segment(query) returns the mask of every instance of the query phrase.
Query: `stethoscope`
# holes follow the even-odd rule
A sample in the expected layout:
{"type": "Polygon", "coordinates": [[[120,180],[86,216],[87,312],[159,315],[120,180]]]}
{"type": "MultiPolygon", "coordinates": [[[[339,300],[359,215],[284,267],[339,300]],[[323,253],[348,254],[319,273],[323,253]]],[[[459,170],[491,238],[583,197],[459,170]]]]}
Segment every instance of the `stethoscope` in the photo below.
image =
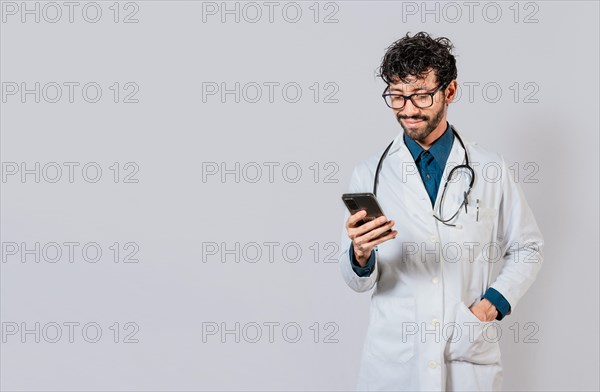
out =
{"type": "MultiPolygon", "coordinates": [[[[467,212],[468,198],[475,180],[475,175],[474,171],[470,165],[466,147],[459,135],[452,125],[450,125],[454,135],[457,138],[465,152],[465,163],[454,167],[448,174],[442,193],[439,205],[439,217],[434,214],[433,215],[437,220],[446,225],[451,226],[457,226],[454,224],[449,224],[448,222],[452,221],[458,214],[463,206],[465,207],[465,212],[467,212]],[[470,178],[468,189],[463,193],[464,197],[462,202],[455,213],[449,219],[442,219],[442,209],[443,203],[448,184],[452,178],[453,174],[457,172],[460,169],[465,169],[469,172],[470,178]]],[[[379,174],[384,160],[394,141],[392,141],[384,151],[378,163],[375,174],[373,189],[373,194],[376,196],[379,174]]]]}

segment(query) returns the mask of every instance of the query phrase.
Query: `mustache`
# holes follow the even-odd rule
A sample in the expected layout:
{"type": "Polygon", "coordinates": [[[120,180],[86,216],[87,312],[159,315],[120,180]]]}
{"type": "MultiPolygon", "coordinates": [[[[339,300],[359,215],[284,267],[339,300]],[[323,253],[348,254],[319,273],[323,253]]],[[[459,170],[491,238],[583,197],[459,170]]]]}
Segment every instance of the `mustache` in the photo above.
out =
{"type": "Polygon", "coordinates": [[[411,116],[401,115],[397,115],[398,120],[399,119],[414,120],[420,120],[427,121],[429,118],[425,116],[411,116]]]}

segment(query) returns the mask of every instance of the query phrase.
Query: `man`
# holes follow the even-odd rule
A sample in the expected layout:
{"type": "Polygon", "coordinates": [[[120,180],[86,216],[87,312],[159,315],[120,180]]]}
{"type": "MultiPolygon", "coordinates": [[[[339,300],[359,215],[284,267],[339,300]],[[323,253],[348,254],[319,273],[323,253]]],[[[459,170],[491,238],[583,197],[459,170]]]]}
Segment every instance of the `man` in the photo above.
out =
{"type": "Polygon", "coordinates": [[[344,280],[355,291],[364,292],[375,288],[371,298],[370,321],[361,361],[358,390],[422,390],[435,391],[500,390],[502,380],[502,367],[499,348],[500,320],[511,313],[534,280],[541,266],[543,240],[533,215],[519,186],[515,183],[503,158],[474,143],[463,142],[460,134],[446,121],[448,106],[455,99],[457,90],[457,71],[450,41],[446,38],[433,38],[422,32],[412,36],[407,35],[388,47],[380,68],[380,75],[387,85],[383,96],[403,129],[384,154],[380,151],[358,165],[351,176],[349,193],[372,192],[378,160],[383,159],[378,181],[377,198],[382,209],[387,216],[359,225],[366,212],[348,213],[341,245],[340,266],[344,280]],[[390,234],[378,237],[390,229],[390,234]]]}

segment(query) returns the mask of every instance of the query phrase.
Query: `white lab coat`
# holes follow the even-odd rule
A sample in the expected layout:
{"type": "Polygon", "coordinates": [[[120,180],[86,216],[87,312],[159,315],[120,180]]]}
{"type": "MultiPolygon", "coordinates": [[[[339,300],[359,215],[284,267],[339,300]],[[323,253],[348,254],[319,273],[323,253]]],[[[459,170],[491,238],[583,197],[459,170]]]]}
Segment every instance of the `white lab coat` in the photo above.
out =
{"type": "MultiPolygon", "coordinates": [[[[500,390],[503,377],[498,334],[503,332],[504,339],[510,336],[506,324],[498,321],[481,322],[468,308],[479,301],[489,286],[501,293],[510,304],[512,313],[534,280],[542,264],[542,237],[532,213],[519,186],[513,179],[502,157],[474,143],[465,142],[476,177],[469,199],[468,213],[463,208],[454,221],[456,227],[445,226],[432,216],[438,207],[448,172],[453,166],[464,163],[464,150],[455,137],[441,183],[434,210],[409,150],[404,143],[400,132],[389,151],[380,173],[378,189],[378,200],[387,218],[395,221],[396,238],[377,246],[375,268],[369,277],[360,277],[353,271],[348,252],[351,242],[344,227],[340,250],[340,269],[345,282],[356,292],[372,290],[369,325],[363,350],[358,378],[358,390],[462,391],[473,390],[500,390]],[[479,198],[479,216],[475,205],[479,198]]],[[[374,172],[383,149],[356,166],[351,177],[349,192],[372,192],[374,172]]],[[[444,202],[444,218],[450,217],[462,201],[462,193],[468,189],[468,175],[450,183],[444,202]]],[[[344,223],[350,215],[346,211],[344,223]]]]}

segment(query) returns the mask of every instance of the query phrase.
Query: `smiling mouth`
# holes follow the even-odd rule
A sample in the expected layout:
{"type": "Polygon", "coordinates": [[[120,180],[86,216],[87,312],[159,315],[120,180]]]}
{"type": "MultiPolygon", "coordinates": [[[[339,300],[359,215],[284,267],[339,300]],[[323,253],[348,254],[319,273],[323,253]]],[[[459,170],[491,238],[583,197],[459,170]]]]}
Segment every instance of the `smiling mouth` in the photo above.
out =
{"type": "Polygon", "coordinates": [[[424,120],[416,119],[403,119],[404,123],[408,125],[414,125],[419,123],[423,121],[424,120]]]}

